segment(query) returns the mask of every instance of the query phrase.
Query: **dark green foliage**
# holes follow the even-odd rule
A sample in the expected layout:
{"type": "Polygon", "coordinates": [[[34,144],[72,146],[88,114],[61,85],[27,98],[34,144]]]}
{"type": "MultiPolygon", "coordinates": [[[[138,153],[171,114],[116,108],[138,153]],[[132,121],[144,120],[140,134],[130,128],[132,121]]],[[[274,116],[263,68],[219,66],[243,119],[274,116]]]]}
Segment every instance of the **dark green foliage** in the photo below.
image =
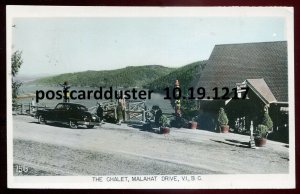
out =
{"type": "Polygon", "coordinates": [[[20,51],[15,51],[12,55],[11,59],[12,67],[12,76],[15,77],[19,70],[23,62],[22,56],[22,52],[20,51]]]}
{"type": "Polygon", "coordinates": [[[162,115],[159,120],[159,123],[161,127],[169,127],[170,126],[170,122],[169,118],[164,115],[162,115]]]}
{"type": "Polygon", "coordinates": [[[263,119],[262,124],[266,126],[268,129],[269,130],[273,127],[273,123],[272,120],[267,111],[264,113],[264,115],[263,119]]]}
{"type": "Polygon", "coordinates": [[[266,138],[268,131],[268,127],[264,125],[260,124],[261,125],[258,125],[256,132],[256,136],[260,138],[266,138]]]}
{"type": "Polygon", "coordinates": [[[22,84],[22,83],[17,81],[13,81],[12,84],[12,100],[13,104],[16,103],[16,99],[19,93],[19,89],[22,84]]]}
{"type": "Polygon", "coordinates": [[[197,105],[196,100],[192,99],[182,99],[181,101],[181,105],[182,109],[193,110],[197,109],[197,105]]]}
{"type": "Polygon", "coordinates": [[[72,86],[80,86],[103,87],[142,87],[148,83],[158,78],[166,75],[175,69],[156,65],[150,65],[148,66],[131,66],[124,68],[115,70],[97,71],[89,71],[73,73],[62,74],[57,76],[53,76],[39,79],[34,81],[34,83],[50,85],[56,85],[59,83],[63,83],[66,79],[72,86]]]}
{"type": "Polygon", "coordinates": [[[197,121],[197,118],[199,114],[199,111],[198,110],[184,109],[182,112],[182,117],[187,120],[190,121],[197,121]]]}
{"type": "MultiPolygon", "coordinates": [[[[188,91],[189,88],[193,87],[193,83],[194,79],[198,79],[201,75],[202,71],[205,67],[207,61],[199,61],[184,66],[177,69],[165,76],[163,76],[150,83],[146,85],[146,88],[148,88],[155,91],[156,92],[163,93],[165,88],[169,87],[170,89],[170,94],[172,97],[172,94],[174,86],[176,80],[179,80],[180,85],[181,95],[182,96],[188,97],[190,95],[188,91]]],[[[181,108],[184,109],[192,109],[196,108],[196,104],[195,100],[183,99],[181,99],[181,108]]],[[[172,106],[175,106],[174,101],[174,99],[171,100],[172,106]]]]}
{"type": "Polygon", "coordinates": [[[197,80],[201,74],[201,72],[204,68],[206,64],[206,61],[197,61],[199,62],[192,63],[184,66],[173,71],[167,75],[163,76],[148,84],[147,87],[148,88],[157,92],[163,92],[163,89],[167,87],[172,88],[174,87],[175,81],[175,80],[179,80],[180,84],[180,88],[182,92],[182,96],[186,96],[188,92],[188,88],[192,87],[192,82],[197,76],[197,80]]]}
{"type": "Polygon", "coordinates": [[[218,115],[218,119],[219,125],[227,125],[228,123],[228,119],[227,115],[224,110],[224,108],[220,108],[218,115]]]}

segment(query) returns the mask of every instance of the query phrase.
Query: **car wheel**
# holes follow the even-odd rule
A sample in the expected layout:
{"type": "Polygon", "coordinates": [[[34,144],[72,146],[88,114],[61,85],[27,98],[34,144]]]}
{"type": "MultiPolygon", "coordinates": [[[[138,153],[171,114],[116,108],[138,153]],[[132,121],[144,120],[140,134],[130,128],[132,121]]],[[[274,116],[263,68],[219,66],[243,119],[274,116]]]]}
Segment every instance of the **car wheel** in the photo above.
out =
{"type": "Polygon", "coordinates": [[[46,121],[43,115],[40,115],[38,118],[39,125],[40,124],[46,124],[46,121]]]}
{"type": "Polygon", "coordinates": [[[69,124],[70,128],[75,129],[79,128],[78,127],[77,123],[73,121],[69,121],[69,124]]]}
{"type": "Polygon", "coordinates": [[[88,129],[89,128],[90,129],[94,127],[94,125],[86,125],[88,129]]]}

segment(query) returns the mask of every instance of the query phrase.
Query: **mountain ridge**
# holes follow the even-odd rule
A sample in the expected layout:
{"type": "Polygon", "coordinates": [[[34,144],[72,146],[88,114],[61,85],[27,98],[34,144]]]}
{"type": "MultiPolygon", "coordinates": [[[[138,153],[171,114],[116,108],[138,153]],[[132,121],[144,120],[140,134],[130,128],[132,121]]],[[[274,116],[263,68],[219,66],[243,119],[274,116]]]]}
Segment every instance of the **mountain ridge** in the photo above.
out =
{"type": "Polygon", "coordinates": [[[64,82],[64,81],[68,81],[70,85],[74,86],[105,87],[140,87],[149,89],[153,90],[157,92],[161,92],[165,87],[173,86],[176,79],[180,80],[181,85],[185,88],[189,85],[199,71],[198,69],[204,68],[206,61],[199,61],[177,68],[172,68],[159,65],[130,66],[118,69],[112,70],[103,70],[99,71],[93,70],[89,70],[80,72],[66,73],[53,76],[49,76],[42,78],[37,79],[29,83],[31,84],[48,85],[57,85],[64,82]]]}

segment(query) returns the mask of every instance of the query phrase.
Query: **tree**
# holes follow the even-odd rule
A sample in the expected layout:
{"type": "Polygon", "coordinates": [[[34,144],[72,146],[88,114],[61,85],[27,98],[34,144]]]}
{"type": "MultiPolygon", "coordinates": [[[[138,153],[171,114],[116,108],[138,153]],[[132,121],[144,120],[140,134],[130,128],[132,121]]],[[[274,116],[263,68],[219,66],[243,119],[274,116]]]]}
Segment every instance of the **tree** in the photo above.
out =
{"type": "Polygon", "coordinates": [[[273,123],[271,117],[269,116],[268,111],[265,111],[262,122],[262,124],[266,126],[268,130],[271,130],[272,126],[273,128],[273,123]]]}
{"type": "Polygon", "coordinates": [[[14,82],[14,78],[17,74],[22,64],[23,64],[22,53],[21,51],[15,51],[12,55],[11,59],[12,67],[11,65],[12,71],[12,95],[13,103],[17,102],[16,101],[17,96],[19,93],[19,89],[22,84],[21,82],[15,81],[14,82]]]}

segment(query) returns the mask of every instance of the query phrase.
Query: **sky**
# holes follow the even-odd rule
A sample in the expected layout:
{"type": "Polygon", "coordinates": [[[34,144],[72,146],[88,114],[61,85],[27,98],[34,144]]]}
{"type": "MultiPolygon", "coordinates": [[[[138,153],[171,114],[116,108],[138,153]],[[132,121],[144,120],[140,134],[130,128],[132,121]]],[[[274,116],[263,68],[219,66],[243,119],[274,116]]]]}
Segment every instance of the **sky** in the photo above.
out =
{"type": "Polygon", "coordinates": [[[12,23],[16,25],[12,30],[12,51],[21,50],[24,63],[22,65],[18,75],[49,75],[90,70],[108,70],[122,68],[129,66],[152,65],[161,65],[169,67],[179,67],[194,62],[208,59],[215,45],[220,44],[224,44],[257,42],[280,41],[287,39],[285,32],[285,18],[275,17],[165,17],[155,17],[111,18],[107,17],[105,18],[15,18],[12,23]]]}

